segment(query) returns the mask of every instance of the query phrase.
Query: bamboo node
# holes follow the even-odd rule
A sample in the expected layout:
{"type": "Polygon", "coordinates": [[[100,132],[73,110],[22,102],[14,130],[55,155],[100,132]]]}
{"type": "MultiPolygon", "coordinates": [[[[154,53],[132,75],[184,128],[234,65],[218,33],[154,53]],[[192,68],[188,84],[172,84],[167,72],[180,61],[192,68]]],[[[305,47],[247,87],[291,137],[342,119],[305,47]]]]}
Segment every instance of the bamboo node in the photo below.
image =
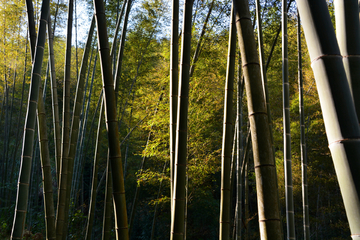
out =
{"type": "Polygon", "coordinates": [[[275,165],[271,164],[261,164],[256,166],[253,168],[267,167],[275,167],[275,165]]]}
{"type": "Polygon", "coordinates": [[[248,20],[252,21],[251,18],[247,17],[239,17],[238,20],[237,18],[235,22],[240,22],[242,20],[248,20]]]}
{"type": "Polygon", "coordinates": [[[328,145],[329,149],[331,145],[334,144],[340,144],[344,142],[359,141],[360,139],[359,137],[354,138],[356,137],[352,138],[348,138],[337,140],[332,142],[328,145]]]}
{"type": "Polygon", "coordinates": [[[318,57],[312,60],[311,63],[312,65],[312,63],[325,57],[338,57],[342,58],[342,56],[338,54],[325,54],[321,55],[318,57]]]}
{"type": "Polygon", "coordinates": [[[259,222],[263,222],[272,221],[280,221],[280,219],[262,219],[260,220],[259,221],[259,222]]]}
{"type": "Polygon", "coordinates": [[[243,67],[243,68],[248,66],[249,65],[256,65],[260,66],[261,65],[257,62],[250,62],[248,63],[247,63],[241,66],[243,67]]]}
{"type": "Polygon", "coordinates": [[[265,112],[252,112],[248,114],[248,118],[249,117],[259,114],[267,115],[267,113],[265,112]]]}

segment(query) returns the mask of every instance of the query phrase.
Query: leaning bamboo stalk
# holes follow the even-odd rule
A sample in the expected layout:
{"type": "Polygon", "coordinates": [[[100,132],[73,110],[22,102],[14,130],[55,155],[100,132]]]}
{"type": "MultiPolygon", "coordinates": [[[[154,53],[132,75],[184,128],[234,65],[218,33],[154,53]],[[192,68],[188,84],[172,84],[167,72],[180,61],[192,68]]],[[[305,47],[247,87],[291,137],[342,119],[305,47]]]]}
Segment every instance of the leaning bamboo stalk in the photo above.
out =
{"type": "Polygon", "coordinates": [[[33,151],[34,133],[35,135],[36,116],[37,104],[41,79],[41,69],[43,60],[46,31],[46,25],[49,13],[49,0],[44,0],[42,4],[41,15],[38,34],[31,79],[31,83],[29,97],[23,141],[23,146],[18,185],[14,219],[11,236],[11,239],[22,239],[23,233],[25,226],[25,220],[28,204],[29,186],[31,171],[31,166],[33,151]]]}
{"type": "Polygon", "coordinates": [[[260,67],[256,47],[251,18],[249,10],[248,2],[244,0],[234,0],[237,30],[243,68],[246,90],[248,101],[248,108],[253,150],[256,179],[260,233],[261,239],[282,239],[279,206],[276,167],[273,154],[272,146],[265,99],[261,79],[260,67]]]}
{"type": "Polygon", "coordinates": [[[226,77],[225,89],[224,108],[223,131],[221,165],[221,187],[220,210],[220,224],[219,239],[225,240],[230,239],[230,227],[231,216],[230,212],[231,200],[231,183],[230,179],[231,175],[231,153],[232,145],[233,119],[233,87],[235,68],[236,40],[236,30],[234,21],[233,6],[230,16],[229,42],[228,45],[227,68],[226,77]]]}
{"type": "Polygon", "coordinates": [[[124,18],[124,22],[123,26],[122,31],[119,48],[118,54],[118,58],[117,62],[116,69],[114,77],[115,91],[115,96],[117,99],[118,94],[118,90],[120,82],[120,78],[122,70],[122,62],[124,51],[125,41],[127,29],[129,15],[132,3],[132,0],[127,0],[127,5],[125,14],[124,18]]]}
{"type": "Polygon", "coordinates": [[[308,195],[307,167],[307,155],[306,151],[305,132],[305,122],[304,115],[305,117],[303,98],[303,84],[302,63],[301,32],[300,17],[297,13],[298,20],[297,25],[297,31],[298,53],[298,71],[299,93],[299,104],[300,126],[300,149],[301,153],[302,187],[302,191],[303,213],[304,240],[309,240],[310,238],[309,210],[308,195]]]}
{"type": "Polygon", "coordinates": [[[340,50],[340,52],[343,58],[343,62],[351,93],[353,98],[358,119],[360,119],[360,84],[359,80],[360,76],[360,34],[359,11],[359,4],[357,0],[335,0],[334,3],[335,9],[336,31],[336,35],[340,50]]]}
{"type": "Polygon", "coordinates": [[[84,98],[84,90],[86,71],[87,73],[88,62],[91,45],[95,26],[95,18],[93,17],[91,22],[87,40],[86,42],[82,60],[79,78],[77,82],[77,86],[76,91],[74,103],[72,120],[69,140],[70,142],[68,156],[68,162],[67,181],[67,186],[65,208],[65,222],[68,222],[70,200],[71,190],[73,175],[74,165],[74,161],[78,136],[80,117],[81,110],[82,106],[82,102],[84,98]]]}
{"type": "Polygon", "coordinates": [[[184,0],[184,9],[182,47],[181,45],[182,52],[180,64],[179,90],[178,91],[177,117],[176,130],[175,159],[174,180],[173,205],[171,227],[171,233],[170,240],[184,239],[185,196],[186,175],[187,155],[187,135],[188,107],[189,85],[190,52],[191,48],[192,12],[193,4],[194,0],[184,0]]]}
{"type": "Polygon", "coordinates": [[[97,28],[99,51],[101,63],[102,78],[104,91],[105,112],[109,146],[109,157],[111,164],[113,187],[113,199],[115,218],[115,223],[116,239],[129,239],[126,206],[124,181],[119,140],[119,136],[116,113],[116,98],[112,73],[110,53],[107,31],[105,13],[104,4],[102,0],[94,0],[95,14],[97,24],[97,28]]]}
{"type": "MultiPolygon", "coordinates": [[[[43,191],[44,201],[45,218],[46,234],[46,239],[56,239],[55,219],[55,215],[53,193],[52,178],[51,171],[50,156],[48,142],[47,128],[46,121],[45,109],[44,98],[39,94],[37,115],[38,121],[38,131],[40,152],[40,156],[42,172],[43,191]]],[[[42,90],[42,86],[40,86],[40,93],[42,90]]]]}
{"type": "Polygon", "coordinates": [[[353,240],[360,238],[360,176],[358,173],[360,169],[360,131],[355,109],[343,64],[342,59],[335,34],[327,7],[326,1],[320,0],[314,1],[298,0],[297,3],[300,14],[314,73],[324,120],[329,145],[343,200],[353,240]]]}
{"type": "Polygon", "coordinates": [[[293,190],[292,179],[291,144],[290,121],[290,107],[289,90],[288,67],[288,45],[287,22],[287,0],[282,0],[282,69],[283,91],[283,131],[284,153],[284,162],[285,194],[286,210],[287,240],[295,239],[295,226],[294,213],[293,190]]]}
{"type": "MultiPolygon", "coordinates": [[[[52,106],[53,123],[54,135],[55,154],[56,180],[58,184],[59,182],[59,178],[61,150],[61,139],[60,130],[59,109],[58,100],[57,85],[55,67],[55,60],[53,46],[53,41],[54,35],[51,28],[51,18],[49,15],[48,34],[49,63],[50,73],[51,92],[52,106]]],[[[55,20],[54,23],[55,24],[55,20]]],[[[55,29],[55,25],[54,26],[55,29]]]]}
{"type": "Polygon", "coordinates": [[[210,5],[207,15],[203,24],[203,26],[197,43],[194,54],[192,63],[190,69],[190,78],[191,78],[195,69],[196,61],[197,63],[200,54],[201,46],[202,46],[201,44],[206,31],[207,24],[211,14],[214,4],[214,0],[213,0],[210,5]]]}

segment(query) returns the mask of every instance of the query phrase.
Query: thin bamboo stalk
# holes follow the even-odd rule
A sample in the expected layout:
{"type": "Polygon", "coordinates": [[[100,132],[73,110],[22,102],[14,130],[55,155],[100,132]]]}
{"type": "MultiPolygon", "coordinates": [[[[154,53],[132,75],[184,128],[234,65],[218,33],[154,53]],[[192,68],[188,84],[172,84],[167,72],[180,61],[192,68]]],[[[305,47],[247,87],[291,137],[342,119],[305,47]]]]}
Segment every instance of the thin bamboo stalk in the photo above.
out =
{"type": "Polygon", "coordinates": [[[293,190],[292,179],[291,144],[290,121],[289,79],[288,78],[288,45],[287,22],[287,0],[282,0],[282,69],[283,91],[283,125],[284,158],[285,192],[286,211],[287,239],[295,239],[295,226],[294,213],[293,190]]]}
{"type": "Polygon", "coordinates": [[[300,143],[302,174],[302,191],[303,213],[304,240],[310,240],[310,232],[309,213],[308,192],[307,169],[307,158],[305,132],[305,120],[304,116],[305,114],[304,110],[303,89],[303,84],[302,63],[301,32],[300,17],[298,12],[297,17],[297,31],[298,53],[298,71],[299,93],[299,104],[300,126],[300,143]]]}
{"type": "MultiPolygon", "coordinates": [[[[52,108],[52,113],[54,137],[55,153],[56,178],[56,182],[59,183],[60,162],[61,160],[61,142],[60,125],[58,97],[57,88],[56,74],[55,67],[55,60],[53,46],[53,40],[54,36],[53,32],[51,28],[51,18],[49,15],[48,34],[48,41],[49,61],[51,90],[52,108]]],[[[55,19],[54,21],[54,30],[55,28],[55,19]]]]}
{"type": "MultiPolygon", "coordinates": [[[[178,35],[179,29],[178,31],[179,19],[179,0],[173,0],[172,3],[171,41],[170,44],[170,94],[169,92],[170,98],[170,196],[173,200],[174,182],[175,156],[176,131],[177,108],[178,88],[178,67],[179,62],[178,57],[178,35]]],[[[173,212],[173,202],[171,199],[171,215],[173,212]]]]}
{"type": "Polygon", "coordinates": [[[195,69],[196,62],[198,61],[198,58],[200,54],[201,46],[202,41],[206,31],[207,24],[211,14],[214,4],[214,0],[213,0],[210,5],[207,15],[203,24],[203,26],[197,43],[194,54],[192,63],[190,69],[190,78],[191,78],[195,69]]]}
{"type": "MultiPolygon", "coordinates": [[[[45,218],[46,234],[46,239],[56,239],[55,218],[54,200],[53,195],[52,178],[51,171],[50,156],[48,142],[47,130],[44,99],[39,93],[38,108],[37,114],[38,124],[38,131],[40,152],[40,156],[42,172],[43,191],[44,201],[45,218]]],[[[40,92],[42,91],[42,87],[40,87],[40,92]]]]}
{"type": "Polygon", "coordinates": [[[223,131],[222,151],[221,176],[221,187],[220,210],[220,222],[219,239],[224,240],[230,239],[230,228],[231,216],[230,212],[231,200],[231,183],[230,179],[231,175],[230,168],[231,170],[231,153],[233,125],[233,86],[235,70],[236,39],[236,28],[234,20],[234,6],[232,6],[232,10],[230,16],[229,41],[228,46],[227,69],[226,75],[225,92],[224,108],[223,131]]]}

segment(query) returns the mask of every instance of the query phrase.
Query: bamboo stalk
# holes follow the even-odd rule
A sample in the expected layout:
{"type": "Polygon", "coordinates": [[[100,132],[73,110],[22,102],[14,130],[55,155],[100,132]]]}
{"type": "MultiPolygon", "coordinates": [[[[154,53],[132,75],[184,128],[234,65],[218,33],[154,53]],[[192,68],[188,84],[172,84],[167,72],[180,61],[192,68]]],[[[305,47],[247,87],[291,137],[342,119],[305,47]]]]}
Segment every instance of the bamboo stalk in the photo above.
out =
{"type": "Polygon", "coordinates": [[[261,239],[282,239],[280,217],[276,168],[273,153],[265,99],[261,78],[260,66],[258,58],[248,2],[244,0],[235,0],[234,7],[236,18],[236,24],[243,68],[248,104],[249,119],[250,123],[253,151],[256,179],[260,233],[261,239]]]}
{"type": "Polygon", "coordinates": [[[229,41],[228,46],[227,69],[226,75],[224,108],[223,131],[222,151],[221,176],[221,187],[220,210],[220,222],[219,239],[225,240],[230,239],[230,227],[231,217],[230,213],[231,199],[231,184],[230,180],[231,174],[230,170],[231,168],[231,155],[233,124],[233,87],[235,67],[236,41],[236,30],[234,20],[234,8],[232,5],[232,10],[230,16],[229,41]]]}
{"type": "Polygon", "coordinates": [[[184,3],[183,34],[181,47],[182,51],[180,64],[180,71],[178,95],[176,132],[174,180],[173,204],[171,227],[171,234],[170,239],[173,240],[184,239],[185,198],[186,173],[187,157],[187,130],[189,83],[190,53],[191,47],[192,11],[194,0],[185,0],[184,3]]]}
{"type": "Polygon", "coordinates": [[[34,62],[32,71],[31,82],[27,112],[25,123],[22,154],[19,177],[15,211],[11,237],[11,239],[22,239],[23,233],[25,226],[25,220],[28,204],[29,186],[31,171],[31,166],[33,151],[34,133],[35,135],[36,116],[37,104],[41,79],[41,69],[43,60],[46,31],[46,25],[49,13],[49,0],[44,0],[42,4],[38,35],[34,58],[34,62]]]}
{"type": "Polygon", "coordinates": [[[106,23],[104,4],[102,0],[94,0],[95,14],[97,24],[97,28],[99,51],[101,63],[102,77],[104,92],[105,112],[109,146],[109,157],[111,164],[113,187],[113,200],[115,216],[115,223],[116,239],[129,239],[128,232],[128,225],[126,207],[125,192],[123,172],[122,166],[118,127],[116,119],[116,98],[112,73],[111,62],[106,23]]]}
{"type": "Polygon", "coordinates": [[[355,109],[343,64],[337,41],[328,10],[326,2],[322,0],[314,0],[310,1],[302,0],[297,2],[307,43],[317,87],[325,125],[330,150],[334,164],[352,236],[353,239],[358,239],[360,235],[360,176],[358,173],[360,170],[360,163],[358,160],[360,157],[360,131],[355,109]]]}

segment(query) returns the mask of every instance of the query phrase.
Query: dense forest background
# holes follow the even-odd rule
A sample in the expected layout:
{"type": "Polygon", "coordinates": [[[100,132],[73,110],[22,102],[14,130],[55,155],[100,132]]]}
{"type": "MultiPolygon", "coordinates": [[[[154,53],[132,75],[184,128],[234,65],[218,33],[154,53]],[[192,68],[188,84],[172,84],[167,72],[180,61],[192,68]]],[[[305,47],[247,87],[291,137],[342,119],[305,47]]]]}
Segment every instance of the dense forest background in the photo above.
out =
{"type": "MultiPolygon", "coordinates": [[[[131,6],[125,44],[117,107],[128,215],[135,203],[137,207],[132,224],[131,239],[167,239],[170,234],[169,97],[171,2],[166,0],[135,0],[131,6]],[[137,188],[141,190],[136,204],[134,198],[137,188]]],[[[188,160],[186,234],[188,239],[218,239],[219,225],[220,184],[222,136],[224,105],[224,92],[227,58],[231,1],[196,0],[194,4],[191,49],[191,57],[200,43],[200,52],[198,58],[192,60],[194,71],[190,79],[188,127],[188,160]],[[201,33],[209,11],[210,15],[203,36],[201,33]]],[[[27,22],[25,2],[18,0],[1,0],[0,12],[0,137],[0,239],[7,239],[10,235],[14,213],[21,154],[21,147],[32,67],[27,29],[27,22]]],[[[327,142],[316,86],[304,37],[302,36],[302,51],[306,140],[308,168],[308,189],[311,239],[349,239],[350,234],[345,212],[327,142]]],[[[94,167],[94,154],[96,142],[100,142],[97,178],[98,182],[92,239],[100,239],[103,227],[106,161],[108,153],[105,122],[98,123],[102,85],[95,33],[90,52],[80,123],[71,194],[70,213],[68,224],[69,239],[83,239],[87,223],[94,167]],[[102,137],[97,140],[97,126],[101,125],[102,137]]],[[[280,198],[284,235],[286,231],[285,211],[282,94],[282,63],[281,34],[277,37],[281,22],[281,0],[261,0],[264,53],[268,63],[267,74],[280,198]],[[269,56],[274,43],[274,51],[269,56]]],[[[291,150],[296,233],[299,240],[303,238],[301,179],[297,33],[297,11],[295,2],[291,0],[288,16],[288,34],[291,134],[291,150]]],[[[35,140],[32,165],[26,229],[27,239],[38,239],[39,235],[45,236],[45,219],[39,145],[35,140]]],[[[76,0],[75,5],[71,63],[70,102],[72,107],[89,24],[93,13],[93,2],[76,0]]],[[[58,96],[63,95],[67,8],[67,1],[51,1],[50,12],[52,20],[56,17],[54,40],[55,67],[58,96]]],[[[243,190],[244,206],[249,211],[242,219],[242,233],[250,239],[259,239],[255,177],[252,157],[250,153],[245,175],[249,186],[243,190]]],[[[45,106],[55,202],[58,184],[56,180],[51,91],[48,63],[48,49],[46,45],[42,70],[43,95],[45,106]]],[[[117,20],[123,0],[107,0],[106,9],[109,38],[113,37],[117,20]]],[[[241,129],[244,143],[247,133],[246,92],[243,101],[243,117],[241,129]]],[[[35,21],[39,20],[41,1],[33,1],[35,21]]],[[[254,30],[258,29],[255,23],[255,2],[250,0],[250,7],[254,20],[254,30]]],[[[237,81],[241,80],[241,70],[236,65],[237,81]]],[[[331,16],[333,16],[333,4],[331,0],[328,4],[331,16]]],[[[63,99],[59,97],[59,109],[62,109],[63,99]]],[[[115,42],[119,46],[119,36],[115,42]]],[[[235,213],[235,197],[233,207],[235,213]]]]}

